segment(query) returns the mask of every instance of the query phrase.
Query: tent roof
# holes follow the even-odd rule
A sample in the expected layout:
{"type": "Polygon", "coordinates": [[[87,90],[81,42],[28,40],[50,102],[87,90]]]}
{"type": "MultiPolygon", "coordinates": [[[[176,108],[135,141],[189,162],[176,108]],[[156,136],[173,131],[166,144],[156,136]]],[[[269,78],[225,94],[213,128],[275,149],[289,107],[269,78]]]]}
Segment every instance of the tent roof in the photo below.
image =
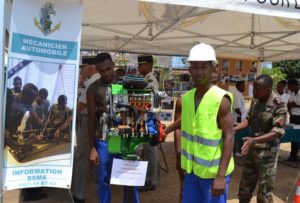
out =
{"type": "Polygon", "coordinates": [[[256,60],[274,61],[300,58],[300,39],[299,35],[300,27],[300,21],[296,19],[259,15],[205,8],[176,5],[151,3],[132,0],[97,0],[92,1],[84,1],[84,11],[81,50],[97,50],[160,54],[171,55],[187,55],[190,48],[195,44],[201,42],[209,43],[214,46],[219,57],[225,57],[244,58],[256,60]]]}

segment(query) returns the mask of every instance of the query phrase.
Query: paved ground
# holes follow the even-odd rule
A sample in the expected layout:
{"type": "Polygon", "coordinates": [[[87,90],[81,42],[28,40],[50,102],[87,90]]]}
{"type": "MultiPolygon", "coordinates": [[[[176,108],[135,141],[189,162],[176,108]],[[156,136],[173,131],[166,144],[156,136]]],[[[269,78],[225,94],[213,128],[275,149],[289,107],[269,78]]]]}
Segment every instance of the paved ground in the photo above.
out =
{"type": "MultiPolygon", "coordinates": [[[[140,195],[141,203],[178,203],[179,186],[179,182],[176,170],[175,169],[175,160],[172,136],[169,136],[167,142],[163,144],[163,149],[166,155],[167,161],[170,171],[167,173],[161,170],[160,182],[159,187],[154,191],[142,193],[140,195]]],[[[281,163],[278,163],[278,170],[275,187],[274,195],[274,199],[276,203],[288,202],[292,202],[294,191],[292,188],[292,184],[294,183],[299,172],[299,169],[285,165],[281,163]],[[291,195],[289,201],[285,201],[290,191],[291,195]]],[[[47,191],[48,198],[39,201],[35,201],[35,203],[68,203],[72,201],[68,190],[49,188],[45,191],[47,191]]],[[[238,159],[236,162],[236,168],[233,174],[230,186],[228,203],[238,203],[237,197],[238,189],[241,173],[243,159],[238,159]]],[[[88,194],[87,203],[97,203],[96,186],[95,182],[91,176],[88,186],[88,194]]],[[[15,190],[11,191],[4,192],[4,203],[14,203],[21,202],[19,195],[20,194],[19,190],[15,190]]],[[[122,203],[122,187],[112,186],[112,203],[122,203]]],[[[281,157],[285,158],[289,155],[290,144],[281,144],[281,157]]],[[[251,202],[256,202],[255,196],[251,202]]],[[[161,158],[161,165],[164,166],[163,162],[161,158]]]]}

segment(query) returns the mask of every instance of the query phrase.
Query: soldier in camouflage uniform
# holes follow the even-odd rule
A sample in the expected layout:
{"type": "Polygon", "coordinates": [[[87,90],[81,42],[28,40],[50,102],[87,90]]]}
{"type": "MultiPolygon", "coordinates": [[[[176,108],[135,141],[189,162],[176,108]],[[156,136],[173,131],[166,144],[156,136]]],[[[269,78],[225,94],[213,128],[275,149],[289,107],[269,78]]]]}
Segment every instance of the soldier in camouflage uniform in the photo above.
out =
{"type": "Polygon", "coordinates": [[[67,97],[64,95],[60,95],[58,98],[58,103],[51,106],[51,107],[49,111],[48,122],[48,126],[47,126],[50,130],[50,137],[47,138],[53,138],[53,131],[54,133],[54,137],[56,138],[60,137],[62,133],[65,134],[69,134],[70,136],[70,131],[71,127],[70,126],[72,122],[72,110],[68,107],[66,106],[67,102],[67,97]]]}
{"type": "Polygon", "coordinates": [[[239,193],[238,195],[240,203],[246,203],[250,202],[254,190],[258,182],[257,203],[269,203],[273,202],[273,197],[272,197],[274,185],[274,181],[277,169],[277,163],[279,152],[279,146],[280,142],[279,139],[285,132],[283,127],[286,119],[287,108],[283,101],[277,95],[272,92],[272,77],[265,75],[260,75],[255,81],[253,87],[253,93],[254,99],[249,110],[248,115],[242,123],[235,127],[235,131],[237,131],[250,126],[251,130],[251,134],[247,137],[244,138],[244,143],[242,147],[242,154],[245,155],[245,161],[239,188],[239,193]]]}

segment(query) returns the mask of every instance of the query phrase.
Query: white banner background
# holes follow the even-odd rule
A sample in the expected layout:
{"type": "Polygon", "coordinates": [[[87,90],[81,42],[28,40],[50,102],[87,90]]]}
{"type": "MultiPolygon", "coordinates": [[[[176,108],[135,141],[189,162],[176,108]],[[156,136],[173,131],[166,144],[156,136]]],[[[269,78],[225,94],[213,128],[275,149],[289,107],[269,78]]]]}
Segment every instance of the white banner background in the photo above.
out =
{"type": "Polygon", "coordinates": [[[197,0],[140,0],[142,1],[146,1],[159,3],[172,4],[190,6],[207,8],[225,10],[256,14],[273,16],[291,18],[300,19],[300,0],[209,0],[205,1],[197,0]]]}

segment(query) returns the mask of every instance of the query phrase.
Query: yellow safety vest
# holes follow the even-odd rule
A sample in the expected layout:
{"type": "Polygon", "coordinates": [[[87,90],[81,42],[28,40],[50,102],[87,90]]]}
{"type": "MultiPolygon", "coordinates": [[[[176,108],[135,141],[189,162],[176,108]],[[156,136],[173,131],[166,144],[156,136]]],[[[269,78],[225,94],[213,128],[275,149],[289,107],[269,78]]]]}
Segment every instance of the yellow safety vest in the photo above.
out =
{"type": "MultiPolygon", "coordinates": [[[[195,114],[195,102],[194,98],[196,90],[195,88],[189,91],[183,96],[182,101],[181,131],[181,167],[188,173],[194,172],[193,173],[201,178],[215,178],[218,171],[223,145],[222,131],[218,126],[217,118],[220,105],[223,97],[226,95],[230,97],[232,104],[233,98],[232,94],[216,86],[212,86],[204,95],[195,114]]],[[[234,162],[232,156],[225,175],[229,175],[234,169],[234,162]]]]}

